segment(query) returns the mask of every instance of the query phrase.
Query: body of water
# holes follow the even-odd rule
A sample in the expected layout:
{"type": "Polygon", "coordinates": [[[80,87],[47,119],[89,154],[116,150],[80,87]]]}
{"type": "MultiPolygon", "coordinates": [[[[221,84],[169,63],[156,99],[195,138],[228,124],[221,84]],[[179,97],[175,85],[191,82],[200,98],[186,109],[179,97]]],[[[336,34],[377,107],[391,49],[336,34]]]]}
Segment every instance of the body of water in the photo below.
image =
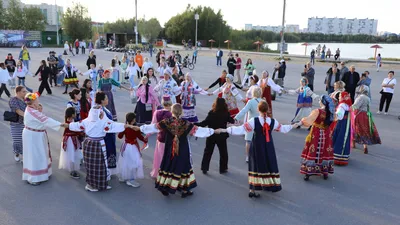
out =
{"type": "MultiPolygon", "coordinates": [[[[321,49],[324,44],[326,45],[326,51],[329,47],[333,55],[335,54],[337,48],[339,48],[341,52],[341,57],[344,58],[367,59],[371,57],[374,57],[374,53],[375,49],[370,48],[373,44],[344,43],[308,43],[312,45],[307,46],[307,55],[310,55],[311,50],[317,48],[318,44],[321,44],[321,49]]],[[[400,44],[379,44],[382,48],[376,51],[381,54],[382,58],[400,58],[400,44]]],[[[305,51],[305,46],[302,45],[302,43],[288,43],[288,50],[289,54],[300,55],[304,55],[305,51]]],[[[268,47],[272,50],[277,50],[277,43],[267,43],[268,47]]]]}

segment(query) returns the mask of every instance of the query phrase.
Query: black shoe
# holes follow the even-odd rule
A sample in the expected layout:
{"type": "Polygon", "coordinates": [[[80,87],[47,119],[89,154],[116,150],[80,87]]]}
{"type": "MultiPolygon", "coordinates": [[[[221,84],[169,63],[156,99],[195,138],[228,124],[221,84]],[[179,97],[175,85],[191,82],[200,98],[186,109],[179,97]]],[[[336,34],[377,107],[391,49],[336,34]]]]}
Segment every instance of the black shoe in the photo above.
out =
{"type": "Polygon", "coordinates": [[[303,179],[306,181],[308,181],[310,176],[311,175],[305,175],[303,179]]]}
{"type": "Polygon", "coordinates": [[[166,190],[161,191],[161,193],[165,196],[169,196],[169,192],[165,191],[166,190]]]}
{"type": "Polygon", "coordinates": [[[204,174],[207,174],[207,170],[202,170],[203,175],[204,174]]]}
{"type": "Polygon", "coordinates": [[[328,178],[328,174],[324,174],[323,176],[324,180],[327,180],[328,178]]]}
{"type": "Polygon", "coordinates": [[[260,194],[253,192],[249,192],[249,196],[248,194],[249,198],[259,198],[260,196],[260,194]]]}
{"type": "Polygon", "coordinates": [[[62,94],[67,94],[67,92],[63,92],[62,94]]]}
{"type": "Polygon", "coordinates": [[[71,172],[70,175],[71,178],[75,179],[79,179],[80,177],[80,175],[76,172],[71,172]]]}
{"type": "Polygon", "coordinates": [[[312,127],[311,125],[308,129],[308,131],[310,131],[312,127]]]}
{"type": "Polygon", "coordinates": [[[183,192],[181,196],[183,198],[185,198],[189,196],[193,195],[193,192],[189,191],[185,192],[183,192]]]}
{"type": "Polygon", "coordinates": [[[228,172],[227,168],[226,170],[221,170],[220,173],[221,174],[227,173],[228,172]]]}

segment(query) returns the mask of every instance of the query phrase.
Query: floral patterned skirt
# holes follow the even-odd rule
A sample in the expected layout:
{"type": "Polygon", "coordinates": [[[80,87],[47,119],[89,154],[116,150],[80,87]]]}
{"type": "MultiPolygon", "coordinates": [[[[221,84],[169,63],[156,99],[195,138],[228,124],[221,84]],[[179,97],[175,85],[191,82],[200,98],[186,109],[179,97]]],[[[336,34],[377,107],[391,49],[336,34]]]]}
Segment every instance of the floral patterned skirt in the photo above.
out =
{"type": "Polygon", "coordinates": [[[356,143],[361,144],[372,145],[377,144],[381,144],[381,140],[379,134],[375,125],[373,121],[370,122],[368,115],[366,111],[358,111],[358,110],[354,112],[356,116],[355,115],[354,128],[354,139],[356,143]]]}

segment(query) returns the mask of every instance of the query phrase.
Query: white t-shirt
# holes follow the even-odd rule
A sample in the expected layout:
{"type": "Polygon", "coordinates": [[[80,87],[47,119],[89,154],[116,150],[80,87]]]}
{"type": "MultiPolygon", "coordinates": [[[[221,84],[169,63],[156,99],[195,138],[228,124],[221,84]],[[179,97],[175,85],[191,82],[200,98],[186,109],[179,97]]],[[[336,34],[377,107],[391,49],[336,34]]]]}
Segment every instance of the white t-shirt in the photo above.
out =
{"type": "MultiPolygon", "coordinates": [[[[389,79],[390,78],[385,78],[382,83],[382,85],[388,85],[392,84],[396,85],[396,80],[395,78],[389,79]]],[[[383,87],[383,92],[390,93],[392,93],[393,95],[395,86],[393,88],[383,87]]]]}

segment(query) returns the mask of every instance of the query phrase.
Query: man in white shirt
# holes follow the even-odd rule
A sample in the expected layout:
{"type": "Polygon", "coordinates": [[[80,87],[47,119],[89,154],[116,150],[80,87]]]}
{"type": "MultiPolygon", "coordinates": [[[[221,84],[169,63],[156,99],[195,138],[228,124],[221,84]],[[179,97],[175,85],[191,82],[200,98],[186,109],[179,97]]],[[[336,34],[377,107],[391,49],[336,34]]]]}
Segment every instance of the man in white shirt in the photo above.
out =
{"type": "Polygon", "coordinates": [[[85,54],[86,44],[85,40],[82,40],[80,43],[82,54],[85,54]]]}
{"type": "Polygon", "coordinates": [[[219,47],[218,50],[216,54],[217,62],[217,66],[222,66],[222,60],[223,52],[219,47]]]}

